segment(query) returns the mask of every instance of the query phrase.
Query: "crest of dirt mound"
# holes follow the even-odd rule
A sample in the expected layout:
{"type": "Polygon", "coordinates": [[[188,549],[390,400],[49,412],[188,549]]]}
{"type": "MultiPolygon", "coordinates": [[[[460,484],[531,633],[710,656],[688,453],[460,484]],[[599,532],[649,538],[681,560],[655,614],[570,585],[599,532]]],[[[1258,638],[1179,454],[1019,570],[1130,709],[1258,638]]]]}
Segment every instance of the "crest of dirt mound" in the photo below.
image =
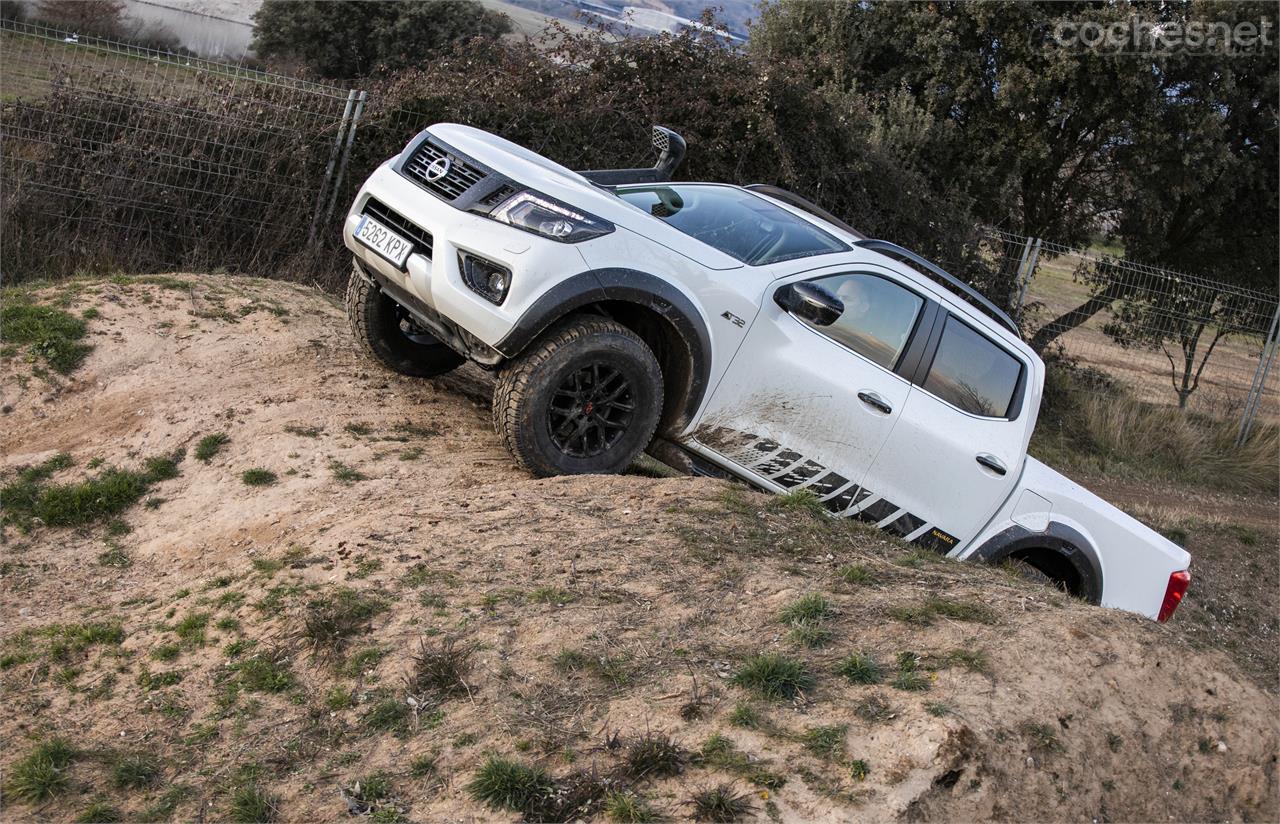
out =
{"type": "Polygon", "coordinates": [[[323,294],[293,285],[220,276],[179,276],[78,281],[9,296],[84,318],[91,353],[65,377],[44,367],[40,348],[10,347],[0,368],[0,444],[6,512],[0,607],[0,734],[7,817],[65,819],[108,808],[125,820],[264,818],[308,822],[364,813],[385,821],[643,819],[643,811],[676,819],[717,814],[764,820],[1275,820],[1280,701],[1245,678],[1223,654],[1190,649],[1168,626],[1087,606],[998,570],[944,561],[879,534],[723,482],[653,475],[533,479],[515,469],[489,426],[490,376],[472,366],[431,382],[384,373],[355,354],[340,307],[323,294]]]}

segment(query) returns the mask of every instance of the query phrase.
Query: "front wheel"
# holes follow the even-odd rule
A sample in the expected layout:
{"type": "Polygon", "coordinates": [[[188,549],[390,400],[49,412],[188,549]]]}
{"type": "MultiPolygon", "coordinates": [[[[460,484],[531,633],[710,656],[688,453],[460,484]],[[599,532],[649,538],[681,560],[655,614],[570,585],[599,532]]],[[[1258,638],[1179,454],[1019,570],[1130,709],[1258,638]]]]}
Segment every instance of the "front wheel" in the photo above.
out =
{"type": "Polygon", "coordinates": [[[610,474],[624,471],[650,441],[656,429],[663,402],[662,372],[651,350],[635,333],[615,321],[603,317],[581,316],[555,327],[500,373],[493,403],[494,427],[519,464],[534,475],[610,474]]]}
{"type": "Polygon", "coordinates": [[[416,377],[433,377],[449,372],[464,363],[465,359],[424,329],[420,328],[406,311],[370,282],[355,265],[350,276],[345,302],[349,322],[357,344],[364,353],[383,366],[400,374],[416,377]]]}

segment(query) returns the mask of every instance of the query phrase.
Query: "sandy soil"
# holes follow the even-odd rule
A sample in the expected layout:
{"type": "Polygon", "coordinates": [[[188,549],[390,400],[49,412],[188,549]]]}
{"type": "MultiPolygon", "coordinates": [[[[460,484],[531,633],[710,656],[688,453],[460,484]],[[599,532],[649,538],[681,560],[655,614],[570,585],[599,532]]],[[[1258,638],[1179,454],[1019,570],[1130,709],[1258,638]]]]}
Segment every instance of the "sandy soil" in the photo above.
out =
{"type": "Polygon", "coordinates": [[[319,821],[348,816],[340,789],[378,770],[391,776],[393,813],[415,821],[515,820],[472,801],[465,787],[489,754],[541,765],[557,778],[586,769],[614,776],[628,741],[659,729],[693,752],[717,732],[786,782],[768,790],[735,773],[689,760],[678,776],[629,781],[659,811],[678,820],[691,816],[690,793],[721,782],[733,782],[759,820],[1276,820],[1280,699],[1255,685],[1223,651],[1193,648],[1170,626],[1082,605],[989,568],[914,559],[892,539],[776,506],[776,500],[707,480],[639,477],[533,479],[514,469],[489,426],[487,375],[468,367],[444,379],[418,382],[385,373],[355,355],[339,307],[322,294],[289,284],[206,276],[175,283],[79,282],[42,291],[40,299],[101,313],[90,325],[95,350],[71,379],[38,379],[21,356],[0,364],[0,468],[7,473],[66,451],[75,460],[54,482],[92,477],[91,461],[131,468],[152,456],[187,448],[179,477],[158,484],[123,517],[132,531],[110,539],[105,528],[6,530],[0,585],[0,651],[14,655],[0,671],[0,766],[7,770],[39,739],[61,734],[91,754],[74,762],[68,792],[35,805],[4,800],[5,820],[68,820],[98,797],[136,818],[173,786],[184,786],[174,819],[226,819],[237,776],[252,775],[277,801],[280,821],[319,821]],[[399,732],[372,730],[368,714],[381,696],[402,699],[418,643],[442,637],[475,646],[465,696],[426,700],[399,732]],[[315,656],[303,628],[309,603],[331,598],[341,585],[381,599],[384,606],[348,644],[345,661],[315,656]],[[791,701],[765,701],[728,682],[745,658],[774,650],[808,666],[816,685],[791,701]],[[838,661],[858,649],[889,665],[904,651],[929,660],[927,692],[851,684],[834,672],[838,661]],[[292,673],[286,691],[226,693],[236,640],[272,650],[292,673]],[[808,592],[823,592],[835,607],[826,648],[800,647],[777,620],[782,607],[808,592]],[[50,625],[120,620],[124,641],[51,656],[41,644],[50,625]],[[145,750],[163,757],[163,776],[150,788],[116,789],[108,767],[112,750],[145,750]],[[922,626],[894,611],[938,596],[987,607],[993,623],[938,618],[922,626]],[[806,730],[843,725],[842,754],[805,747],[806,730]],[[199,438],[220,431],[230,440],[208,464],[189,456],[199,438]],[[192,614],[209,616],[205,637],[178,638],[177,623],[192,614]],[[730,723],[736,705],[752,705],[766,721],[750,730],[730,723]],[[126,569],[96,562],[112,540],[133,560],[126,569]],[[846,584],[836,572],[851,562],[865,566],[873,582],[846,584]],[[275,485],[248,487],[240,476],[253,467],[275,472],[275,485]],[[859,712],[874,695],[889,703],[880,721],[859,712]],[[416,776],[409,766],[419,756],[434,756],[435,770],[416,776]],[[959,652],[979,659],[972,669],[950,664],[959,652]],[[334,461],[363,477],[340,480],[334,461]],[[850,771],[854,758],[868,765],[865,779],[850,771]]]}

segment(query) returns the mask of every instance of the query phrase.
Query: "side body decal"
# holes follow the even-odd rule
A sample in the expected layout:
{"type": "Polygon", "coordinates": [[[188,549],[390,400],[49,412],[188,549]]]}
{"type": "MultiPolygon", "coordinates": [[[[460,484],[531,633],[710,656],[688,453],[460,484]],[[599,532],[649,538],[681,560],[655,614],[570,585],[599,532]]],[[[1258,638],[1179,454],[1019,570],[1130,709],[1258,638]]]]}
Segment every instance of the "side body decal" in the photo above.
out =
{"type": "Polygon", "coordinates": [[[958,538],[928,523],[927,519],[907,511],[868,488],[860,486],[820,463],[771,439],[721,426],[698,429],[697,440],[731,461],[747,468],[788,490],[807,489],[819,498],[827,510],[837,517],[849,517],[873,524],[916,545],[946,555],[959,544],[958,538]]]}

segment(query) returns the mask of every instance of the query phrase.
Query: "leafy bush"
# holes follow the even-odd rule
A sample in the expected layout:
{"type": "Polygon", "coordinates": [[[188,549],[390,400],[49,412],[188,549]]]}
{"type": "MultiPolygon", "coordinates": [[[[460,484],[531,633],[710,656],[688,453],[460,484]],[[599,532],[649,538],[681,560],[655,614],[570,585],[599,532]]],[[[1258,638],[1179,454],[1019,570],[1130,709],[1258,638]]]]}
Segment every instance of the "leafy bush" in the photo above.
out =
{"type": "MultiPolygon", "coordinates": [[[[413,60],[409,69],[374,77],[337,204],[349,203],[359,182],[425,125],[449,120],[490,130],[573,168],[611,168],[649,164],[649,124],[662,123],[680,132],[690,144],[681,179],[775,183],[816,201],[869,235],[887,237],[944,261],[964,261],[973,225],[963,194],[930,184],[912,158],[886,144],[884,117],[855,92],[816,88],[801,68],[784,61],[759,61],[693,33],[617,40],[597,32],[559,33],[559,46],[494,39],[488,21],[447,28],[451,41],[463,30],[484,36],[452,49],[432,46],[430,61],[406,45],[427,30],[421,22],[471,7],[460,2],[361,5],[361,14],[401,38],[396,53],[372,55],[385,68],[413,60]]],[[[308,243],[319,181],[329,159],[337,114],[311,92],[287,83],[242,82],[196,72],[164,87],[147,81],[123,72],[84,73],[35,100],[19,99],[6,105],[6,135],[40,135],[40,140],[5,139],[4,155],[24,157],[23,170],[0,198],[0,268],[30,278],[78,269],[166,270],[217,267],[278,277],[303,277],[337,288],[347,273],[334,264],[341,208],[330,225],[318,227],[319,245],[308,243]],[[51,221],[49,215],[75,215],[75,220],[51,221]],[[129,230],[130,243],[119,243],[121,229],[129,230]]],[[[341,3],[266,3],[260,16],[318,15],[326,19],[306,36],[341,51],[360,39],[341,3]]],[[[339,74],[374,70],[368,55],[305,55],[339,74]]]]}
{"type": "Polygon", "coordinates": [[[493,39],[510,30],[511,24],[506,15],[489,10],[475,0],[434,0],[428,3],[372,3],[356,0],[265,0],[255,15],[254,48],[259,57],[298,62],[319,75],[332,78],[349,78],[368,74],[380,67],[396,69],[419,62],[423,56],[448,50],[451,45],[477,38],[493,39]]]}

